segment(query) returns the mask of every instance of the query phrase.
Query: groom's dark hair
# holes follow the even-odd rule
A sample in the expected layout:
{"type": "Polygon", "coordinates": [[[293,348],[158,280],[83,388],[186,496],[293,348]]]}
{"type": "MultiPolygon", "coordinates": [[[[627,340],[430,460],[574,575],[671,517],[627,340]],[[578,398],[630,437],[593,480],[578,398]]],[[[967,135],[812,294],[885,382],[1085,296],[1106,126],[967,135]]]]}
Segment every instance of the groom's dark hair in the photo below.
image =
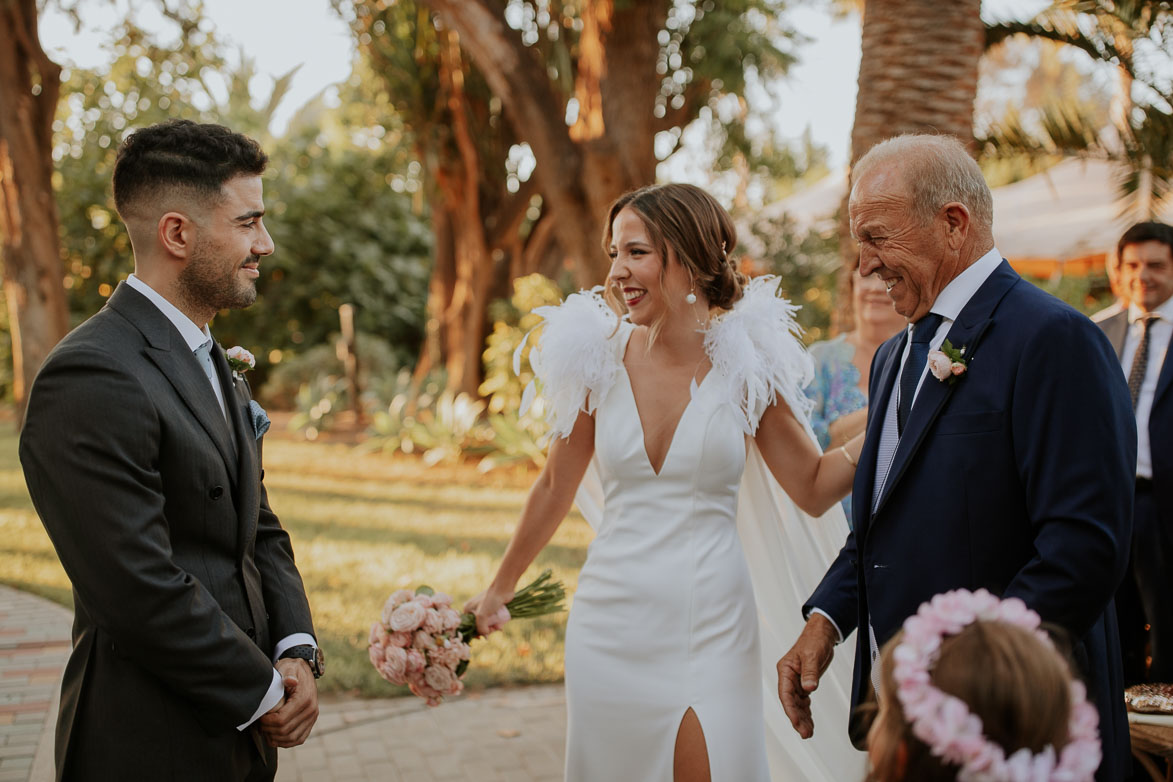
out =
{"type": "Polygon", "coordinates": [[[256,141],[220,125],[195,123],[189,120],[170,120],[132,132],[122,143],[118,151],[113,174],[113,191],[116,208],[124,220],[140,205],[148,203],[157,204],[173,191],[182,190],[184,195],[215,203],[220,197],[223,183],[239,175],[261,175],[269,160],[256,141]]]}

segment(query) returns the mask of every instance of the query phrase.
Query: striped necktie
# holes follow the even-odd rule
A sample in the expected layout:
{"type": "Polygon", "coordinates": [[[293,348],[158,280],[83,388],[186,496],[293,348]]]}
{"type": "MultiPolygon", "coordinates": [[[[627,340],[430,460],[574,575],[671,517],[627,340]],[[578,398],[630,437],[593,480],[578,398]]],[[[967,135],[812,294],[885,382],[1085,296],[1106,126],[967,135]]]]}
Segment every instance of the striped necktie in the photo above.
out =
{"type": "Polygon", "coordinates": [[[1148,367],[1148,360],[1150,329],[1151,324],[1160,317],[1152,313],[1148,313],[1141,316],[1138,320],[1142,328],[1142,332],[1138,347],[1131,366],[1127,381],[1133,407],[1135,411],[1139,395],[1148,367]]]}

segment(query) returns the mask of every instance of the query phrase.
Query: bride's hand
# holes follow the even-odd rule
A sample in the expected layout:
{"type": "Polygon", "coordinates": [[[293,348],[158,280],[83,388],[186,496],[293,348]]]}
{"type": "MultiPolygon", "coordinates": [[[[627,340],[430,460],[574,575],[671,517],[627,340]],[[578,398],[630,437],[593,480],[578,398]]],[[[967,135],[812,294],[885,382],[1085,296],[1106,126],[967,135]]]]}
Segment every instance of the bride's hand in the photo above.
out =
{"type": "Polygon", "coordinates": [[[473,612],[476,618],[478,632],[483,636],[487,636],[494,631],[501,630],[510,618],[506,605],[514,596],[513,591],[501,592],[490,588],[468,601],[464,607],[464,612],[473,612]]]}

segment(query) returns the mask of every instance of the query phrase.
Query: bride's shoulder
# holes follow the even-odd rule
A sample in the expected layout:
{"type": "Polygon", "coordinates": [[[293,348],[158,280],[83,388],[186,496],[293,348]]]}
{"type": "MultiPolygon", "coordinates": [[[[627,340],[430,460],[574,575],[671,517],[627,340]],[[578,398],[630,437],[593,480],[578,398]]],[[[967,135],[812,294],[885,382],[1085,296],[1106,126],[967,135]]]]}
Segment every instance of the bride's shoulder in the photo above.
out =
{"type": "MultiPolygon", "coordinates": [[[[556,437],[568,436],[580,411],[593,412],[615,381],[622,366],[621,348],[633,325],[621,319],[604,300],[599,287],[570,294],[563,303],[534,309],[543,320],[535,329],[536,341],[528,357],[537,383],[527,388],[523,401],[523,410],[529,406],[537,391],[546,403],[546,419],[556,437]]],[[[515,372],[519,371],[521,355],[525,345],[524,340],[513,356],[515,372]]]]}
{"type": "Polygon", "coordinates": [[[726,378],[744,430],[753,435],[764,410],[779,398],[785,401],[799,418],[809,418],[810,401],[802,391],[813,380],[813,363],[800,338],[802,331],[795,318],[800,307],[779,295],[779,278],[769,275],[751,279],[733,308],[720,316],[707,332],[705,346],[714,368],[726,378]]]}

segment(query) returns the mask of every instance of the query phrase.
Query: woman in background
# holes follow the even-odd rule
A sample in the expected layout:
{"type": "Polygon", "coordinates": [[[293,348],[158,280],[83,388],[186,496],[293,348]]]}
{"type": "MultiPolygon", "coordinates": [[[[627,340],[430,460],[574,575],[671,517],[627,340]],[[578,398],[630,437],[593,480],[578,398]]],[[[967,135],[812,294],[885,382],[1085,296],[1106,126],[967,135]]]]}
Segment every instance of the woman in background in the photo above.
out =
{"type": "MultiPolygon", "coordinates": [[[[839,447],[864,430],[866,426],[868,377],[873,356],[881,344],[906,326],[907,320],[896,312],[883,283],[877,275],[862,277],[858,274],[858,260],[847,276],[851,308],[852,330],[831,339],[815,343],[809,348],[815,370],[814,381],[804,390],[814,403],[811,415],[811,425],[824,452],[839,447]]],[[[851,494],[841,502],[850,527],[852,523],[851,494]]]]}

